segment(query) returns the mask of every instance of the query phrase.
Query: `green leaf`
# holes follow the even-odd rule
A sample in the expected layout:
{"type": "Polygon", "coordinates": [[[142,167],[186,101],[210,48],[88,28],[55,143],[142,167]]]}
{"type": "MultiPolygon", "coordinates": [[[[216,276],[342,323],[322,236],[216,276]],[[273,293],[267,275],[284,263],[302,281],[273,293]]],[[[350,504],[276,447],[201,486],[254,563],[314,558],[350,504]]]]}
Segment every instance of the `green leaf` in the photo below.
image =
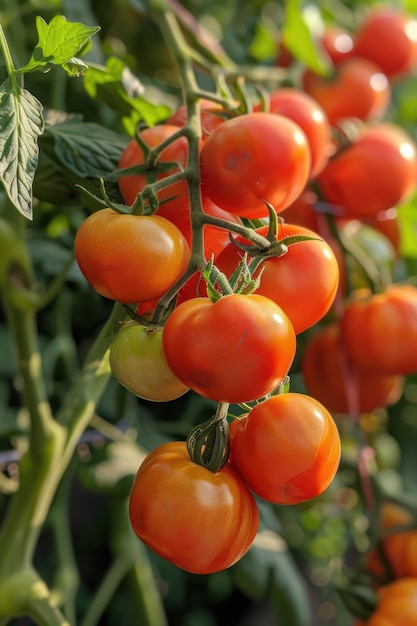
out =
{"type": "Polygon", "coordinates": [[[88,39],[101,29],[97,26],[91,27],[75,22],[68,22],[64,16],[59,15],[55,16],[48,25],[44,19],[38,16],[36,20],[36,25],[39,39],[37,44],[27,65],[20,69],[17,73],[24,73],[39,70],[47,70],[51,64],[63,66],[66,71],[70,70],[72,76],[73,69],[70,62],[74,63],[73,59],[86,43],[88,39]]]}
{"type": "Polygon", "coordinates": [[[411,259],[417,259],[417,248],[416,244],[417,238],[417,195],[414,195],[408,202],[398,207],[398,219],[400,230],[400,251],[402,256],[411,259]]]}
{"type": "Polygon", "coordinates": [[[291,54],[313,71],[319,74],[327,74],[331,68],[330,60],[320,51],[316,45],[301,6],[301,0],[287,0],[286,5],[285,20],[282,34],[284,44],[291,54]]]}
{"type": "Polygon", "coordinates": [[[38,161],[38,138],[44,131],[44,121],[42,113],[42,104],[28,91],[22,88],[9,77],[0,87],[0,179],[11,202],[25,217],[32,219],[32,185],[38,161]]]}
{"type": "Polygon", "coordinates": [[[84,76],[83,80],[86,91],[90,97],[101,100],[122,116],[135,116],[135,127],[138,122],[143,120],[147,125],[152,126],[168,117],[171,111],[168,106],[152,104],[142,97],[147,90],[142,83],[121,60],[115,57],[110,57],[107,61],[105,66],[90,66],[89,70],[84,76]]]}
{"type": "Polygon", "coordinates": [[[46,127],[43,145],[50,155],[53,154],[60,164],[73,173],[81,177],[103,178],[117,168],[120,157],[128,141],[127,137],[97,124],[93,122],[74,122],[70,120],[62,123],[46,127]]]}

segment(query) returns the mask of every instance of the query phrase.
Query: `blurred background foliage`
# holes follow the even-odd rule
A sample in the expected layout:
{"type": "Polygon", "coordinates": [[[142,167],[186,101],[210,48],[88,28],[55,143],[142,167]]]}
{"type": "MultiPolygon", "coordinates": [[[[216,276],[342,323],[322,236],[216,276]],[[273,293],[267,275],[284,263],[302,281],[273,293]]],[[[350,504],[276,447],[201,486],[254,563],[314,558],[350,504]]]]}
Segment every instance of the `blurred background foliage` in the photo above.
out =
{"type": "MultiPolygon", "coordinates": [[[[341,468],[332,486],[319,499],[298,507],[275,507],[261,502],[261,532],[250,552],[230,570],[206,577],[185,573],[147,552],[171,625],[180,626],[268,626],[349,626],[351,619],[335,587],[345,568],[359,562],[371,543],[357,466],[358,447],[370,443],[375,451],[368,464],[376,496],[404,492],[415,495],[417,487],[417,377],[410,377],[400,402],[392,408],[361,417],[363,441],[358,441],[357,429],[345,415],[337,418],[344,446],[341,468]]],[[[38,283],[46,286],[61,270],[71,256],[75,231],[90,209],[91,200],[74,185],[98,171],[105,177],[115,169],[120,155],[139,119],[151,124],[161,121],[181,102],[180,85],[168,51],[142,0],[0,0],[0,16],[17,67],[26,63],[37,40],[35,17],[40,14],[47,22],[58,13],[73,21],[102,26],[84,60],[93,68],[107,67],[106,82],[87,72],[84,78],[71,79],[58,70],[26,76],[24,85],[41,100],[48,116],[63,112],[80,125],[71,129],[78,143],[87,123],[98,124],[89,140],[97,143],[105,160],[87,156],[81,169],[67,167],[72,137],[47,129],[40,141],[40,162],[35,184],[34,220],[28,228],[30,250],[38,283]]],[[[138,580],[119,576],[114,566],[124,540],[130,550],[140,550],[125,521],[125,505],[133,476],[145,451],[165,439],[184,438],[192,426],[211,416],[214,404],[191,393],[173,403],[156,405],[135,398],[112,379],[61,486],[38,547],[36,565],[51,586],[73,585],[76,601],[81,626],[125,624],[138,624],[138,580]],[[94,610],[104,613],[94,622],[94,610]]],[[[260,64],[273,68],[276,63],[279,42],[283,36],[295,58],[325,73],[329,64],[315,37],[327,21],[351,30],[372,1],[324,0],[317,2],[249,0],[189,0],[182,3],[213,41],[219,41],[237,65],[260,64]]],[[[44,372],[52,405],[59,406],[96,334],[108,317],[113,304],[94,293],[73,263],[64,288],[38,318],[44,372]]],[[[18,400],[19,381],[10,335],[0,312],[0,519],[18,482],[18,459],[27,444],[28,419],[18,400]]],[[[417,138],[417,79],[414,75],[396,85],[390,116],[417,138]]],[[[410,277],[417,273],[416,203],[414,198],[400,209],[404,266],[399,270],[410,277]]],[[[297,359],[292,372],[292,390],[303,391],[297,359]]],[[[392,3],[417,12],[417,0],[392,3]]],[[[109,183],[108,192],[117,201],[118,189],[109,183]]],[[[200,74],[201,84],[210,89],[210,78],[200,74]]],[[[15,619],[15,626],[27,625],[27,619],[15,619]]],[[[0,79],[6,76],[0,59],[0,79]]]]}

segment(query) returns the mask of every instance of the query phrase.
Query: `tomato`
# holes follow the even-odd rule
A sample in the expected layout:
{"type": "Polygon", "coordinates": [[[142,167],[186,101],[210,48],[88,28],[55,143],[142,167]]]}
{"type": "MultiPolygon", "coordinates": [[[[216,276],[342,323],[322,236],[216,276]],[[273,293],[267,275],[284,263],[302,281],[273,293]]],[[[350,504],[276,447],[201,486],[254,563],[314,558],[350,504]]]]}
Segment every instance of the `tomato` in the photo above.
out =
{"type": "Polygon", "coordinates": [[[346,30],[334,25],[328,25],[325,30],[321,38],[321,43],[324,49],[334,64],[336,65],[352,56],[354,44],[352,36],[346,30]]]}
{"type": "Polygon", "coordinates": [[[162,330],[150,331],[139,324],[131,323],[123,326],[118,332],[111,345],[110,352],[110,365],[113,375],[121,385],[139,397],[150,401],[165,402],[178,398],[187,392],[188,388],[176,378],[167,366],[162,348],[162,330]]]}
{"type": "Polygon", "coordinates": [[[81,224],[75,238],[75,255],[80,268],[87,280],[98,293],[105,297],[126,303],[144,302],[162,297],[186,269],[190,258],[190,250],[184,237],[177,227],[167,220],[158,216],[142,216],[130,214],[120,214],[107,207],[92,214],[81,224]]]}
{"type": "Polygon", "coordinates": [[[175,375],[186,385],[202,396],[221,402],[236,403],[258,399],[269,393],[279,385],[288,373],[295,354],[295,334],[290,321],[280,307],[270,300],[260,295],[231,294],[222,297],[214,303],[208,298],[197,298],[181,303],[170,315],[164,327],[163,338],[163,348],[168,365],[175,375]]]}
{"type": "Polygon", "coordinates": [[[378,604],[374,612],[368,620],[364,621],[356,621],[353,626],[414,626],[417,622],[417,578],[411,577],[409,578],[401,578],[381,587],[378,591],[378,604]]]}
{"type": "Polygon", "coordinates": [[[410,195],[415,187],[417,172],[417,157],[415,143],[402,128],[392,124],[385,123],[364,129],[355,142],[335,156],[318,176],[317,181],[326,202],[341,206],[345,212],[345,216],[362,217],[375,216],[378,212],[388,210],[410,195]]]}
{"type": "MultiPolygon", "coordinates": [[[[158,172],[157,167],[149,170],[148,176],[144,174],[137,174],[120,177],[118,181],[119,189],[125,204],[132,205],[137,196],[149,182],[162,179],[176,172],[187,165],[188,155],[188,140],[183,136],[168,145],[162,152],[158,160],[159,163],[176,162],[179,167],[173,166],[170,171],[158,172]]],[[[150,148],[154,148],[178,131],[180,127],[170,124],[164,124],[144,129],[140,133],[140,137],[150,148]]],[[[135,138],[128,143],[119,161],[119,169],[126,168],[144,164],[145,160],[143,152],[135,138]]],[[[178,196],[188,196],[187,182],[184,180],[163,189],[158,192],[159,201],[178,196]]]]}
{"type": "Polygon", "coordinates": [[[401,375],[410,374],[417,371],[417,287],[403,284],[389,286],[384,293],[372,294],[366,289],[358,290],[347,304],[344,310],[341,320],[341,335],[349,358],[354,365],[360,369],[390,375],[401,375]]]}
{"type": "Polygon", "coordinates": [[[306,395],[293,393],[285,393],[270,398],[257,405],[245,416],[232,422],[230,426],[230,437],[231,461],[253,492],[262,498],[276,504],[295,504],[306,501],[319,495],[330,485],[339,465],[341,448],[338,430],[329,412],[316,400],[306,395]]]}
{"type": "Polygon", "coordinates": [[[381,71],[379,67],[367,59],[353,57],[339,63],[330,77],[324,77],[314,73],[310,70],[306,71],[303,77],[303,84],[305,91],[309,94],[320,104],[328,118],[330,124],[335,125],[343,119],[354,117],[364,121],[381,119],[388,109],[391,98],[391,91],[388,79],[381,71]]]}
{"type": "Polygon", "coordinates": [[[220,470],[213,472],[191,461],[184,442],[169,442],[161,445],[148,454],[137,472],[131,491],[129,505],[130,519],[135,532],[141,540],[159,555],[186,571],[201,574],[213,573],[230,567],[246,553],[255,538],[259,521],[257,506],[253,497],[243,481],[229,463],[220,470]]]}
{"type": "Polygon", "coordinates": [[[392,577],[398,578],[407,577],[417,577],[417,529],[411,527],[415,521],[409,511],[394,502],[387,501],[382,504],[380,514],[380,526],[381,534],[380,545],[372,550],[368,555],[367,566],[371,571],[383,580],[392,577]],[[381,554],[381,548],[383,552],[383,558],[381,554]]]}
{"type": "Polygon", "coordinates": [[[269,97],[269,111],[273,113],[281,115],[290,119],[296,123],[304,132],[307,138],[310,149],[311,162],[310,167],[310,178],[314,178],[323,168],[327,161],[332,147],[329,122],[323,108],[321,107],[319,103],[307,94],[300,90],[292,88],[282,88],[271,93],[269,97]]]}
{"type": "Polygon", "coordinates": [[[201,168],[201,186],[203,195],[207,195],[214,203],[225,210],[243,217],[254,218],[268,215],[264,200],[269,202],[277,211],[281,211],[293,201],[302,191],[308,178],[310,170],[310,152],[307,139],[300,127],[291,120],[283,116],[265,112],[256,112],[243,115],[227,121],[217,128],[205,142],[201,152],[200,164],[201,168]]]}
{"type": "MultiPolygon", "coordinates": [[[[293,236],[307,236],[313,239],[295,243],[289,246],[288,251],[284,256],[266,258],[253,276],[258,277],[261,271],[260,285],[254,292],[270,299],[280,306],[289,318],[297,335],[311,326],[324,316],[332,304],[338,285],[338,263],[329,245],[314,232],[300,226],[284,223],[279,226],[278,241],[293,236]]],[[[243,255],[242,251],[231,242],[220,254],[216,261],[218,269],[230,277],[238,265],[243,255]]],[[[256,229],[261,235],[266,235],[267,227],[256,229]]],[[[244,241],[241,237],[238,241],[244,241]]]]}
{"type": "MultiPolygon", "coordinates": [[[[199,102],[200,114],[202,131],[204,140],[208,136],[230,116],[230,113],[225,110],[220,104],[203,98],[199,102]]],[[[172,124],[181,127],[185,125],[187,121],[187,110],[184,104],[176,110],[167,121],[167,124],[172,124]]]]}
{"type": "Polygon", "coordinates": [[[356,412],[360,413],[369,412],[377,408],[393,404],[399,400],[403,389],[403,379],[399,376],[375,374],[371,372],[359,371],[348,362],[345,349],[340,337],[340,327],[338,323],[334,322],[316,331],[314,335],[308,338],[301,357],[301,370],[304,382],[309,393],[320,402],[329,410],[333,412],[347,413],[356,412]]]}
{"type": "Polygon", "coordinates": [[[392,78],[409,73],[415,68],[417,60],[417,21],[413,16],[389,6],[372,9],[357,31],[354,44],[354,54],[371,60],[378,65],[387,76],[392,78]]]}

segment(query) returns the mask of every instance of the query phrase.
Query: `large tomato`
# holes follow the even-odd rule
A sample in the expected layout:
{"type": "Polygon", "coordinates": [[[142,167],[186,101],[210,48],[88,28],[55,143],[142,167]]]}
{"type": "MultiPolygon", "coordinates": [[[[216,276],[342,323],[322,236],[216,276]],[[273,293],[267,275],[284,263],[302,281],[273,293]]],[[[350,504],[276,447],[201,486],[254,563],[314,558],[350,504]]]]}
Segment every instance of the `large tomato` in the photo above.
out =
{"type": "Polygon", "coordinates": [[[184,442],[171,442],[159,446],[146,457],[138,471],[132,487],[129,505],[130,518],[134,531],[152,550],[182,569],[199,574],[213,573],[230,567],[246,553],[254,540],[258,527],[258,510],[252,494],[235,470],[228,464],[218,471],[213,472],[191,461],[184,442]]]}
{"type": "Polygon", "coordinates": [[[165,402],[178,398],[188,391],[187,387],[177,379],[168,367],[166,363],[162,348],[162,330],[150,331],[139,324],[132,323],[123,325],[118,332],[110,347],[110,366],[113,374],[120,384],[136,395],[147,400],[159,402],[165,402]]]}
{"type": "MultiPolygon", "coordinates": [[[[166,163],[170,162],[179,164],[168,171],[158,171],[157,166],[146,173],[121,176],[118,181],[119,189],[125,204],[131,205],[147,183],[162,179],[186,166],[188,158],[188,142],[186,137],[182,136],[171,143],[162,151],[158,159],[158,163],[166,163]]],[[[178,131],[179,127],[172,124],[162,124],[139,131],[141,139],[151,148],[155,148],[178,131]]],[[[119,169],[132,167],[138,165],[144,165],[145,161],[144,154],[136,139],[131,139],[121,156],[119,163],[119,169]]],[[[182,196],[187,197],[187,181],[180,181],[159,191],[158,196],[159,201],[166,200],[171,197],[182,196]]]]}
{"type": "MultiPolygon", "coordinates": [[[[255,292],[276,302],[288,316],[297,334],[311,326],[324,316],[331,306],[337,289],[339,273],[337,260],[330,246],[314,232],[300,226],[285,223],[280,225],[277,240],[281,240],[293,236],[310,236],[311,240],[300,241],[289,246],[287,253],[282,256],[266,258],[253,276],[257,277],[261,272],[260,285],[255,292]]],[[[218,269],[230,277],[236,268],[243,255],[242,251],[231,242],[220,254],[216,261],[218,269]]],[[[256,231],[264,236],[267,231],[267,227],[262,227],[256,231]]]]}
{"type": "Polygon", "coordinates": [[[415,187],[417,176],[417,155],[415,143],[404,130],[396,125],[385,123],[364,129],[355,142],[332,158],[317,178],[320,189],[326,201],[339,206],[344,212],[344,217],[369,217],[393,207],[408,196],[415,187]]]}
{"type": "Polygon", "coordinates": [[[400,578],[380,588],[377,593],[378,597],[378,603],[372,615],[365,621],[356,621],[353,626],[415,626],[417,623],[417,577],[411,577],[409,578],[400,578]]]}
{"type": "Polygon", "coordinates": [[[159,298],[167,291],[186,269],[190,258],[190,250],[184,237],[177,227],[167,220],[158,216],[142,216],[130,214],[120,214],[107,207],[92,214],[81,224],[75,238],[75,255],[80,268],[87,280],[96,291],[105,297],[125,303],[143,302],[159,298]]]}
{"type": "Polygon", "coordinates": [[[314,178],[323,168],[327,161],[332,149],[329,121],[324,110],[318,102],[305,92],[294,88],[281,88],[269,94],[269,111],[286,117],[297,123],[304,132],[309,143],[311,159],[310,172],[310,178],[314,178]]]}
{"type": "Polygon", "coordinates": [[[236,403],[258,399],[269,393],[279,385],[288,373],[295,354],[295,334],[290,321],[280,307],[270,300],[260,295],[250,295],[230,294],[222,297],[214,303],[208,298],[197,298],[181,303],[169,316],[163,331],[163,348],[168,365],[175,375],[186,385],[202,396],[221,402],[236,403]]]}
{"type": "Polygon", "coordinates": [[[354,54],[371,60],[377,64],[388,77],[393,78],[408,73],[415,68],[417,61],[417,21],[414,16],[403,12],[394,7],[383,6],[370,10],[356,34],[354,44],[354,54]]]}
{"type": "Polygon", "coordinates": [[[316,400],[303,394],[286,393],[269,398],[257,405],[245,416],[232,422],[230,428],[231,461],[253,492],[265,500],[278,504],[296,504],[318,496],[330,485],[339,465],[341,448],[338,430],[329,412],[316,400]]]}
{"type": "Polygon", "coordinates": [[[349,359],[357,368],[389,375],[410,374],[417,371],[417,288],[411,285],[400,284],[390,286],[384,293],[372,294],[366,289],[358,290],[347,304],[341,319],[341,334],[349,359]]]}
{"type": "Polygon", "coordinates": [[[340,327],[338,323],[334,322],[317,330],[306,342],[301,358],[301,370],[306,387],[309,393],[326,407],[329,411],[344,413],[363,413],[395,403],[400,398],[403,388],[403,378],[398,376],[378,374],[371,372],[358,371],[347,359],[346,351],[340,336],[340,327]]]}
{"type": "Polygon", "coordinates": [[[310,170],[310,151],[307,139],[300,127],[291,120],[281,115],[263,112],[257,112],[239,116],[220,125],[205,142],[201,152],[201,182],[203,195],[207,195],[213,202],[225,210],[243,217],[254,218],[268,215],[265,202],[269,202],[277,211],[281,211],[293,201],[302,191],[308,178],[310,170]]]}
{"type": "Polygon", "coordinates": [[[309,70],[303,75],[303,85],[305,90],[321,105],[331,124],[335,125],[343,119],[353,117],[366,121],[380,119],[385,115],[391,100],[391,91],[388,79],[377,65],[366,59],[353,57],[339,63],[331,77],[323,77],[309,70]],[[355,93],[355,97],[350,96],[355,93]]]}

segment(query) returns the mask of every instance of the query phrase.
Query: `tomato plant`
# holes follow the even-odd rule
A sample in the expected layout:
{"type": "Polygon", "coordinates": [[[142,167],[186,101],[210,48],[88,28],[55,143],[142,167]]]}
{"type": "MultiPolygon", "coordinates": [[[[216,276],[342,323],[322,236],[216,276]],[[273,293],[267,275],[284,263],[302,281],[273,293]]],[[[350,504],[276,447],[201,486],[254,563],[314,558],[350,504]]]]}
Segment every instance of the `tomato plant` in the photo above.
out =
{"type": "Polygon", "coordinates": [[[216,204],[225,210],[243,217],[253,218],[267,216],[265,201],[269,202],[278,212],[290,204],[302,191],[310,173],[310,153],[307,139],[300,127],[291,120],[283,116],[264,112],[256,112],[231,119],[219,126],[205,142],[201,152],[200,164],[202,193],[207,196],[216,204]]]}
{"type": "MultiPolygon", "coordinates": [[[[121,194],[125,203],[129,205],[133,204],[137,196],[149,182],[163,179],[185,167],[188,157],[188,140],[183,136],[175,140],[163,149],[156,162],[144,172],[131,175],[122,175],[118,182],[121,194]],[[172,163],[172,167],[163,171],[158,171],[158,164],[172,163]]],[[[150,148],[156,148],[181,129],[173,124],[162,124],[140,131],[140,139],[150,148]]],[[[146,166],[146,155],[135,137],[128,144],[121,156],[118,164],[120,169],[136,166],[146,166]]],[[[158,196],[159,201],[167,201],[172,197],[187,197],[187,185],[185,181],[179,181],[159,191],[158,196]]]]}
{"type": "Polygon", "coordinates": [[[126,303],[143,302],[161,297],[180,276],[187,266],[190,258],[190,250],[184,237],[175,225],[160,216],[141,216],[130,214],[120,214],[108,208],[97,211],[86,218],[77,231],[74,244],[76,258],[80,268],[87,280],[98,293],[105,297],[126,303]]]}
{"type": "Polygon", "coordinates": [[[361,413],[368,412],[397,402],[401,396],[404,382],[402,377],[398,375],[385,375],[356,369],[348,360],[345,347],[340,335],[340,326],[338,322],[333,322],[319,329],[308,338],[301,357],[301,370],[304,382],[309,393],[332,412],[349,413],[353,411],[361,413]]]}
{"type": "Polygon", "coordinates": [[[154,449],[145,459],[139,468],[132,486],[129,504],[129,514],[135,532],[150,548],[179,567],[194,573],[213,573],[230,567],[247,552],[255,537],[258,527],[258,511],[254,498],[236,471],[228,464],[217,472],[213,472],[191,461],[184,442],[169,442],[154,449]]]}
{"type": "MultiPolygon", "coordinates": [[[[254,292],[266,297],[277,303],[284,311],[289,318],[297,335],[307,329],[323,317],[331,306],[337,289],[339,273],[337,261],[330,246],[313,231],[293,224],[284,223],[279,226],[277,241],[290,237],[304,236],[312,238],[291,244],[284,255],[265,259],[253,276],[260,276],[260,284],[254,292]]],[[[231,242],[220,254],[216,261],[217,268],[230,277],[244,254],[231,242]]],[[[256,231],[264,235],[268,232],[265,226],[256,231]]]]}
{"type": "Polygon", "coordinates": [[[366,59],[353,57],[338,63],[331,77],[323,77],[308,70],[303,77],[303,86],[307,93],[315,99],[320,104],[332,125],[337,125],[342,119],[354,117],[365,121],[381,119],[386,112],[391,101],[391,89],[387,78],[376,64],[366,59]],[[355,93],[354,99],[349,95],[355,93]]]}
{"type": "MultiPolygon", "coordinates": [[[[201,124],[202,128],[203,138],[204,139],[208,136],[227,119],[230,117],[230,113],[223,108],[221,104],[202,98],[199,103],[201,124]]],[[[187,113],[186,106],[182,105],[173,113],[167,121],[167,124],[170,124],[181,127],[185,125],[187,121],[187,113]]]]}
{"type": "Polygon", "coordinates": [[[329,412],[316,400],[303,394],[285,393],[270,398],[258,404],[246,415],[233,421],[230,427],[231,447],[231,460],[247,484],[257,495],[266,500],[278,504],[294,504],[306,501],[319,495],[330,485],[339,465],[341,447],[337,428],[329,412]]]}
{"type": "Polygon", "coordinates": [[[219,298],[214,304],[209,298],[195,298],[182,303],[170,315],[164,327],[163,336],[163,347],[168,366],[183,383],[201,395],[219,402],[233,403],[254,400],[268,394],[280,384],[288,373],[295,354],[295,333],[290,321],[280,307],[266,297],[255,294],[251,295],[231,294],[219,298]]]}
{"type": "Polygon", "coordinates": [[[346,305],[341,320],[341,333],[348,357],[354,365],[360,369],[387,375],[408,374],[417,371],[417,288],[411,285],[402,284],[394,284],[386,289],[383,293],[371,294],[365,289],[357,291],[346,305]]]}
{"type": "Polygon", "coordinates": [[[180,382],[172,373],[166,364],[162,348],[162,330],[150,331],[136,323],[122,325],[111,345],[110,352],[110,366],[113,374],[120,384],[136,395],[144,399],[159,402],[166,402],[178,398],[188,391],[187,387],[180,382]]]}
{"type": "Polygon", "coordinates": [[[415,186],[417,167],[416,147],[410,136],[401,128],[393,124],[385,123],[365,128],[351,145],[335,156],[318,176],[318,183],[325,200],[341,207],[345,212],[345,216],[364,217],[375,216],[378,212],[390,209],[409,196],[415,186]]]}
{"type": "Polygon", "coordinates": [[[373,60],[389,78],[395,78],[410,72],[415,68],[417,60],[417,21],[413,15],[405,13],[393,6],[383,6],[370,10],[355,35],[354,48],[354,55],[373,60]]]}

